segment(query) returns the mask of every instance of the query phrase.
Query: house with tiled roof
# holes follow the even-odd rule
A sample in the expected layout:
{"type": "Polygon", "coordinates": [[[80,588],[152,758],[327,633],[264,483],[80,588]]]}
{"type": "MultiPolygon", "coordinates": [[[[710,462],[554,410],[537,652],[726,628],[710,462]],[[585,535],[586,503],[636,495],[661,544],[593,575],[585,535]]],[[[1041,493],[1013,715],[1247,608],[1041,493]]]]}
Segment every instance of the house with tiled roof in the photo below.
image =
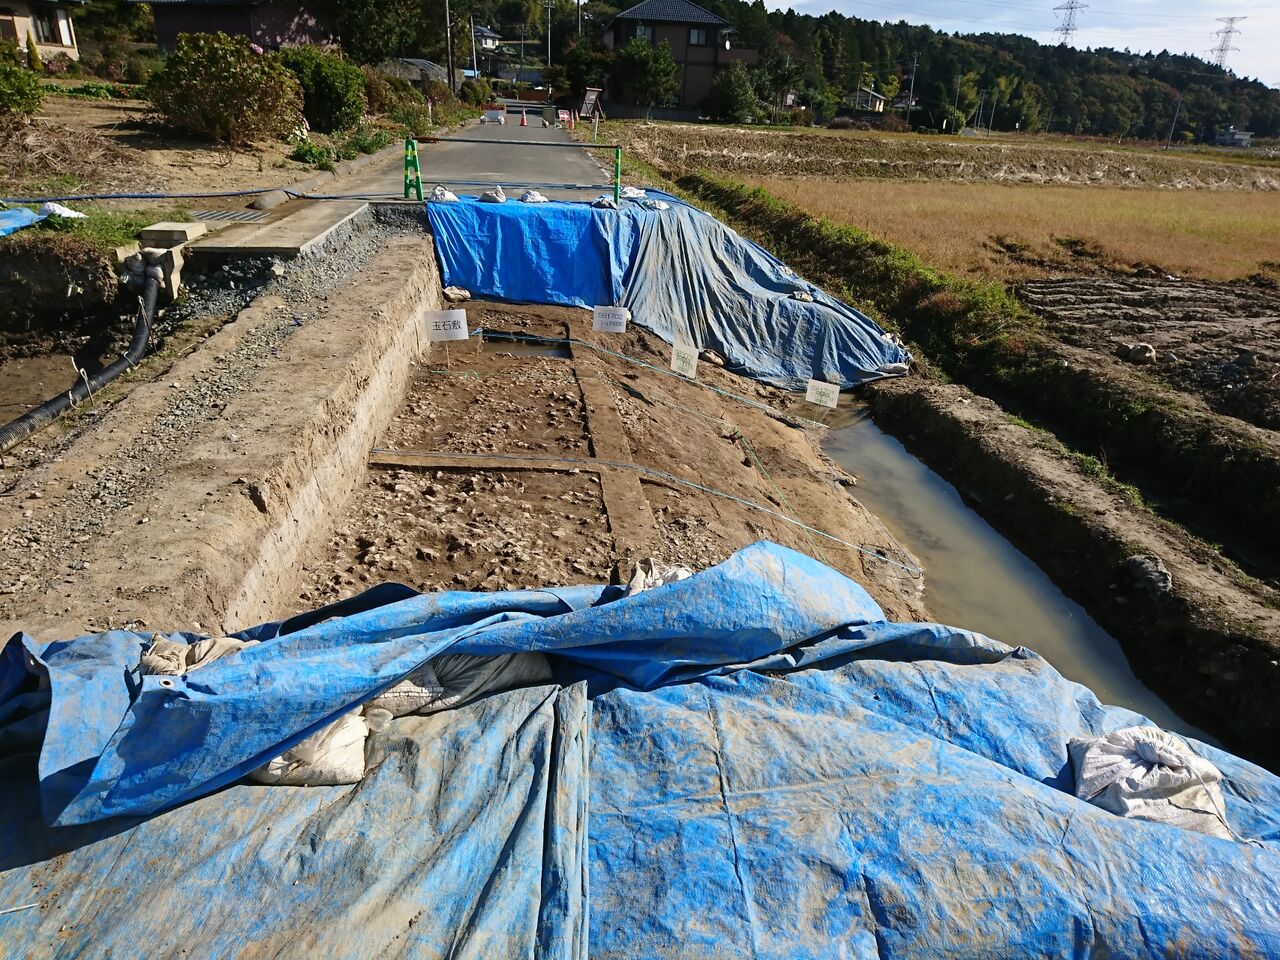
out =
{"type": "Polygon", "coordinates": [[[736,59],[754,67],[758,59],[757,51],[734,46],[735,30],[727,20],[687,0],[641,0],[641,2],[619,13],[605,29],[604,42],[607,48],[619,49],[638,37],[655,44],[667,42],[680,71],[680,84],[675,107],[698,109],[709,94],[715,74],[736,59]]]}

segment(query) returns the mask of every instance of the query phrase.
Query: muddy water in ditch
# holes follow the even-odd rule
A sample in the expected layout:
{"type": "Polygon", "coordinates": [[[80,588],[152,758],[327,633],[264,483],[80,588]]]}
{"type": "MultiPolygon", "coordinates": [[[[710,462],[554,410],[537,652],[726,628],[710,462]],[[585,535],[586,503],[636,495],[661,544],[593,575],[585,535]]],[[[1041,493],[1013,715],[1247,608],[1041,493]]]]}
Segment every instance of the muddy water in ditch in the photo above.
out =
{"type": "Polygon", "coordinates": [[[824,448],[826,453],[858,478],[857,496],[921,562],[925,569],[926,604],[937,621],[974,630],[1011,645],[1023,645],[1041,654],[1064,675],[1092,689],[1102,702],[1127,707],[1170,729],[1213,742],[1205,733],[1181,720],[1174,711],[1135,677],[1120,647],[1078,604],[1066,597],[1043,572],[964,503],[957,490],[872,424],[865,407],[844,407],[827,417],[832,430],[824,448]]]}

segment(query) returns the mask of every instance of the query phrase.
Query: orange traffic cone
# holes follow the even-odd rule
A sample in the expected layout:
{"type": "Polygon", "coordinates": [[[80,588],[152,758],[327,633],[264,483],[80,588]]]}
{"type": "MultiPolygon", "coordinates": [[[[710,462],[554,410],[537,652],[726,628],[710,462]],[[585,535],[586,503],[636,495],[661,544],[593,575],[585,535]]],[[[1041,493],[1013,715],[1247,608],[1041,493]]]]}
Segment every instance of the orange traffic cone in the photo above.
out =
{"type": "Polygon", "coordinates": [[[522,113],[521,117],[520,126],[524,127],[527,126],[527,120],[526,109],[522,107],[522,113]]]}

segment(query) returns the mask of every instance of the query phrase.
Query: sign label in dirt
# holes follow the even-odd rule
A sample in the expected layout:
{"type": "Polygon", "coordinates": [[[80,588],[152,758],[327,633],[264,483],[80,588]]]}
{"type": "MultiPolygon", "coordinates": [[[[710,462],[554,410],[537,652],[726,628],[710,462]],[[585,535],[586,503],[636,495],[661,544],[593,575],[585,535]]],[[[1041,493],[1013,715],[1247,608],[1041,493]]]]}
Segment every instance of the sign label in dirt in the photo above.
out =
{"type": "Polygon", "coordinates": [[[624,333],[631,315],[629,309],[623,307],[605,306],[596,306],[593,310],[593,330],[598,332],[615,333],[624,333]]]}
{"type": "Polygon", "coordinates": [[[426,325],[430,340],[434,342],[447,341],[464,341],[468,339],[469,335],[466,313],[464,309],[426,311],[426,325]]]}
{"type": "Polygon", "coordinates": [[[824,381],[810,379],[807,383],[805,398],[809,402],[834,409],[838,407],[839,395],[840,390],[838,386],[824,381]]]}
{"type": "Polygon", "coordinates": [[[672,350],[670,369],[690,379],[697,379],[698,351],[694,348],[676,345],[672,350]]]}

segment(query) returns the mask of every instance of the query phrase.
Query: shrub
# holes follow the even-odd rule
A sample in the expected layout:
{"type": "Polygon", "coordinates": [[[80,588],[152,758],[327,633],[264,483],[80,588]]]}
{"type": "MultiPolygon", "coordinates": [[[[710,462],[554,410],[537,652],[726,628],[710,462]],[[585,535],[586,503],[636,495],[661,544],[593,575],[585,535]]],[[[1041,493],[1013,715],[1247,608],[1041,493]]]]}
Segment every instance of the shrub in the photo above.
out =
{"type": "Polygon", "coordinates": [[[14,39],[0,39],[0,63],[6,63],[22,67],[24,63],[22,51],[14,39]]]}
{"type": "Polygon", "coordinates": [[[332,161],[329,149],[318,143],[306,139],[297,143],[290,155],[290,159],[304,163],[321,167],[332,167],[332,161]]]}
{"type": "Polygon", "coordinates": [[[389,132],[381,128],[365,124],[360,124],[347,140],[344,147],[353,154],[370,154],[375,153],[392,143],[392,137],[389,132]]]}
{"type": "Polygon", "coordinates": [[[361,68],[364,78],[366,102],[369,113],[376,114],[384,114],[390,110],[396,99],[396,92],[385,76],[372,67],[365,66],[361,68]]]}
{"type": "Polygon", "coordinates": [[[27,45],[28,65],[31,71],[38,73],[42,73],[44,68],[43,60],[37,46],[33,33],[29,30],[27,36],[27,45]]]}
{"type": "Polygon", "coordinates": [[[474,106],[486,103],[493,99],[493,91],[488,82],[481,78],[470,78],[463,81],[459,89],[458,98],[464,103],[474,106]]]}
{"type": "Polygon", "coordinates": [[[261,137],[284,135],[300,127],[302,94],[297,81],[275,56],[254,52],[247,38],[216,34],[179,34],[177,45],[161,72],[155,75],[147,88],[152,102],[165,121],[175,129],[224,142],[233,147],[242,147],[261,137]]]}
{"type": "Polygon", "coordinates": [[[123,80],[130,84],[147,84],[154,74],[163,68],[163,63],[160,59],[143,57],[138,55],[130,55],[126,61],[123,72],[123,80]]]}
{"type": "Polygon", "coordinates": [[[60,75],[69,74],[75,72],[77,66],[75,61],[72,60],[69,55],[64,52],[59,51],[57,54],[45,63],[45,73],[52,75],[60,75]]]}
{"type": "Polygon", "coordinates": [[[0,116],[27,115],[34,113],[40,106],[43,96],[38,77],[32,73],[7,61],[0,61],[0,116]]]}
{"type": "Polygon", "coordinates": [[[839,116],[832,119],[826,126],[830,129],[843,130],[852,129],[853,125],[852,118],[845,116],[839,116]]]}
{"type": "Polygon", "coordinates": [[[283,63],[297,77],[303,92],[303,112],[312,129],[325,132],[349,129],[359,122],[366,110],[365,77],[359,68],[339,56],[316,47],[305,46],[285,48],[280,53],[283,63]]]}
{"type": "Polygon", "coordinates": [[[431,128],[433,119],[432,113],[425,103],[400,103],[388,114],[388,118],[398,125],[402,127],[407,134],[425,133],[431,128]]]}

